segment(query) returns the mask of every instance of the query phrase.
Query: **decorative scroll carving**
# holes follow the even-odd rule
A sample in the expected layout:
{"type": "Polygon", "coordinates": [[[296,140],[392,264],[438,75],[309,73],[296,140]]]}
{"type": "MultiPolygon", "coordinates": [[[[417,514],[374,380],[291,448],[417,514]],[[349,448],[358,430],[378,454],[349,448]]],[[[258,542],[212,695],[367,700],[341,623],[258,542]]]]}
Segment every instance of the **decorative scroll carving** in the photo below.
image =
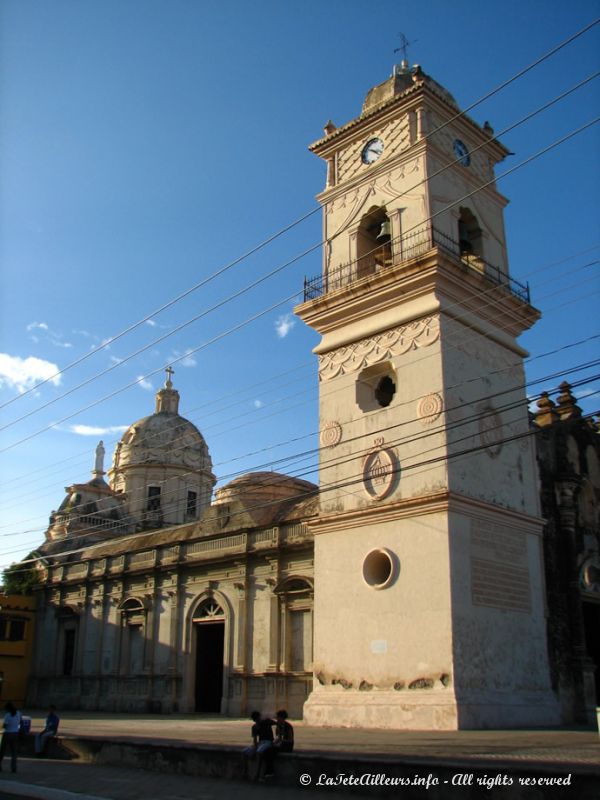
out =
{"type": "Polygon", "coordinates": [[[419,400],[417,404],[417,415],[424,427],[433,424],[441,416],[443,409],[443,398],[437,393],[430,393],[419,400]]]}
{"type": "Polygon", "coordinates": [[[322,355],[319,359],[319,380],[324,381],[330,380],[340,375],[355,371],[409,351],[429,346],[439,339],[439,320],[437,316],[432,316],[392,329],[368,339],[364,339],[357,342],[322,355]]]}
{"type": "Polygon", "coordinates": [[[326,205],[325,212],[329,217],[335,214],[337,222],[334,229],[331,220],[328,224],[329,235],[333,235],[348,228],[354,224],[358,224],[359,219],[374,204],[386,204],[397,199],[405,189],[403,182],[407,176],[419,172],[421,168],[420,159],[416,158],[392,171],[384,174],[358,188],[352,190],[337,198],[326,205]],[[340,213],[344,209],[345,213],[342,217],[340,213]]]}

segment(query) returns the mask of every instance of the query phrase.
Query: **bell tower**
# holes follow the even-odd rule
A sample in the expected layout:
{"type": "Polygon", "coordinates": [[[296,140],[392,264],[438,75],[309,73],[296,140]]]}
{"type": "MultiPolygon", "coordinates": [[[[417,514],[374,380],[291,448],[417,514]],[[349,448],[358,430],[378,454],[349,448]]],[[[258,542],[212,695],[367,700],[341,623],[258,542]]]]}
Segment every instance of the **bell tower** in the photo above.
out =
{"type": "Polygon", "coordinates": [[[522,350],[515,339],[540,317],[531,305],[528,288],[509,277],[502,210],[507,202],[494,185],[494,166],[508,154],[487,123],[482,128],[461,112],[451,94],[419,68],[402,63],[389,79],[369,91],[359,117],[338,128],[329,121],[324,136],[309,148],[327,163],[327,185],[318,198],[323,208],[324,249],[322,275],[305,282],[305,299],[295,312],[323,336],[315,351],[319,359],[321,513],[315,524],[315,593],[314,690],[304,708],[309,724],[425,729],[444,729],[556,723],[559,710],[550,689],[546,650],[541,535],[533,443],[529,437],[522,350]]]}

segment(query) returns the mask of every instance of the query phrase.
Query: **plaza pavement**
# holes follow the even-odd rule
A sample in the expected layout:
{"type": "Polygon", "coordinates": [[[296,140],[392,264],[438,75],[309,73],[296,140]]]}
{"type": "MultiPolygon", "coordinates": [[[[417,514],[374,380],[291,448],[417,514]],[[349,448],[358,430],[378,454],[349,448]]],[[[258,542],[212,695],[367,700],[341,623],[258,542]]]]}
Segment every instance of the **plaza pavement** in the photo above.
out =
{"type": "MultiPolygon", "coordinates": [[[[0,798],[42,798],[46,800],[74,800],[71,791],[80,800],[86,795],[114,800],[198,800],[228,798],[242,793],[245,800],[254,800],[269,794],[282,798],[312,800],[316,797],[347,796],[343,787],[316,789],[316,765],[330,765],[333,773],[349,769],[379,771],[392,768],[425,775],[429,772],[488,774],[527,774],[563,776],[570,774],[584,782],[587,796],[591,785],[597,786],[597,794],[592,788],[590,797],[600,798],[600,735],[595,731],[574,728],[488,731],[422,732],[309,727],[300,721],[293,721],[296,737],[294,772],[272,786],[243,783],[232,780],[129,768],[136,762],[127,760],[132,749],[162,752],[208,748],[230,751],[229,756],[237,761],[239,749],[249,743],[251,721],[225,718],[215,715],[131,715],[88,712],[63,712],[61,716],[60,737],[72,741],[114,743],[113,751],[122,753],[120,763],[103,764],[20,758],[17,776],[6,772],[8,765],[6,758],[0,781],[0,798]],[[312,788],[299,786],[298,776],[305,767],[313,770],[312,788]]],[[[503,786],[480,795],[473,792],[473,787],[458,787],[452,796],[470,800],[474,797],[518,797],[527,795],[502,794],[503,786]]],[[[41,730],[45,713],[24,711],[32,717],[32,731],[41,730]]],[[[431,799],[451,795],[423,789],[409,795],[431,799]]],[[[580,797],[580,793],[553,786],[552,797],[580,797]]]]}

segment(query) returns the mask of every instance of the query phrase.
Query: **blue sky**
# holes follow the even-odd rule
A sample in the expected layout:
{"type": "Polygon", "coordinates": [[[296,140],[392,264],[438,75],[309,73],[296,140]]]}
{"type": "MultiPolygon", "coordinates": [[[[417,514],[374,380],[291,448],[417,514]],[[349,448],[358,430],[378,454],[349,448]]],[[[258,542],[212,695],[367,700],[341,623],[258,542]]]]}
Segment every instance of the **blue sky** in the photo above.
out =
{"type": "MultiPolygon", "coordinates": [[[[40,544],[50,511],[60,505],[67,484],[89,479],[96,442],[102,437],[109,456],[124,427],[152,412],[164,365],[176,360],[174,383],[182,394],[181,409],[205,434],[220,481],[244,470],[273,467],[315,480],[314,457],[296,457],[315,446],[317,425],[316,335],[291,315],[305,276],[321,272],[318,249],[214,311],[206,311],[319,242],[321,229],[319,212],[106,348],[101,345],[317,206],[314,197],[324,186],[324,165],[307,150],[330,117],[339,125],[357,116],[367,90],[390,75],[401,30],[412,42],[408,57],[450,90],[464,109],[600,15],[599,2],[387,2],[371,6],[357,0],[261,2],[190,0],[4,0],[0,7],[1,176],[0,193],[0,399],[4,429],[0,434],[0,566],[9,563],[40,544]],[[36,381],[91,353],[91,357],[31,393],[36,381]],[[200,318],[173,335],[172,330],[200,314],[200,318]]],[[[532,300],[544,317],[520,342],[532,353],[526,370],[535,390],[555,387],[560,380],[550,377],[597,358],[600,241],[598,195],[599,129],[596,125],[500,181],[499,188],[510,200],[506,222],[512,276],[531,284],[532,300]]],[[[489,120],[497,132],[600,70],[599,25],[469,113],[478,122],[489,120]]],[[[501,138],[513,153],[498,171],[509,168],[598,116],[600,83],[597,78],[545,112],[501,138]]],[[[572,373],[571,380],[591,379],[576,391],[586,412],[599,409],[597,367],[572,373]]]]}

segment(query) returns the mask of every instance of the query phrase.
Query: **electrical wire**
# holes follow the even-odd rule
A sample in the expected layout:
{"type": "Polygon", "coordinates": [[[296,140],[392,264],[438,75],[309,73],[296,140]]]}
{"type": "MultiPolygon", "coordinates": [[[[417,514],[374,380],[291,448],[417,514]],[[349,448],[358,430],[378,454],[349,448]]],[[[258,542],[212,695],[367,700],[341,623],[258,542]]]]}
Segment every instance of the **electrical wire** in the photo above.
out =
{"type": "MultiPolygon", "coordinates": [[[[430,222],[436,217],[468,199],[481,190],[496,183],[496,181],[512,173],[555,148],[563,144],[599,122],[600,117],[596,117],[567,134],[561,137],[495,178],[487,182],[431,215],[426,222],[430,222]]],[[[140,382],[140,378],[120,388],[76,411],[62,418],[58,421],[20,439],[0,449],[0,454],[8,451],[19,445],[24,443],[83,412],[100,404],[140,382]]],[[[185,355],[172,361],[172,363],[196,353],[210,344],[213,344],[284,304],[298,295],[297,291],[291,295],[250,317],[210,340],[195,348],[189,349],[185,355]]],[[[162,370],[162,367],[147,374],[144,378],[149,377],[162,370]]],[[[421,222],[416,228],[425,223],[421,222]]]]}
{"type": "MultiPolygon", "coordinates": [[[[182,300],[268,245],[281,236],[318,212],[321,208],[315,207],[279,230],[232,261],[218,269],[206,278],[189,288],[121,332],[109,338],[93,351],[82,356],[10,400],[0,405],[2,408],[33,392],[104,349],[182,300]]],[[[493,89],[426,135],[425,139],[430,138],[486,100],[498,93],[590,30],[600,22],[599,18],[594,20],[493,89]]],[[[586,83],[595,76],[590,77],[542,108],[543,110],[586,83]]],[[[326,243],[322,241],[306,252],[310,252],[326,243]]],[[[176,328],[170,335],[181,328],[176,328]]],[[[157,341],[161,341],[166,335],[157,341]]]]}

